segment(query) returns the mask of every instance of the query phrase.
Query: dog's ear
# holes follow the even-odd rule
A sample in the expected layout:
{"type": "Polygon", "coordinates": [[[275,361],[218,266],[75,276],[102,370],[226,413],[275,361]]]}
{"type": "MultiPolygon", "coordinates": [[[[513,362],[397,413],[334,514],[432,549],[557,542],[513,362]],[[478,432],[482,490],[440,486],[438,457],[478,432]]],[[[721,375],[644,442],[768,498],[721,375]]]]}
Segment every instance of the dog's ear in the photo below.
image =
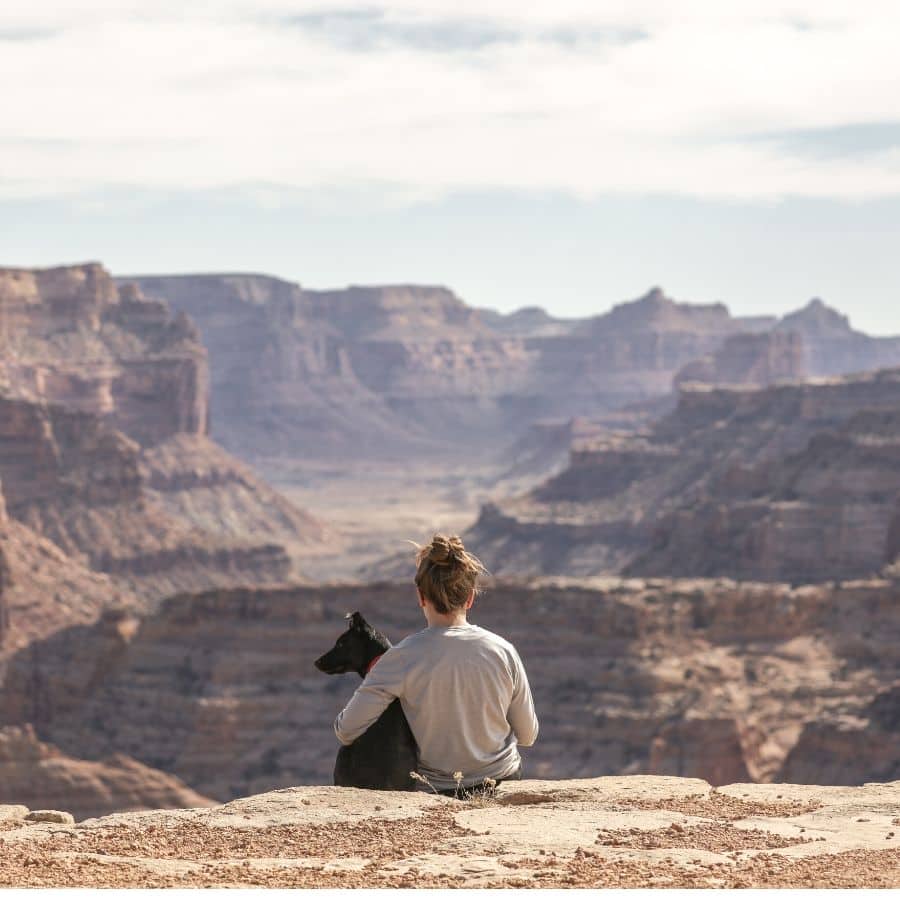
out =
{"type": "Polygon", "coordinates": [[[358,611],[349,616],[350,622],[350,627],[362,630],[367,626],[367,623],[362,615],[358,611]]]}

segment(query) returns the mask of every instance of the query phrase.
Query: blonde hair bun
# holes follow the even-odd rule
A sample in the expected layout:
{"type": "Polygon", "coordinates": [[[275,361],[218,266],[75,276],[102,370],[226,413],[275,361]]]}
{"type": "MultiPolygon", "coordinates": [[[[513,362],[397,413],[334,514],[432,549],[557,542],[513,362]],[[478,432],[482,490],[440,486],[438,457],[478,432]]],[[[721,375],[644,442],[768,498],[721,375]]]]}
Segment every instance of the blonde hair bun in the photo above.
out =
{"type": "Polygon", "coordinates": [[[460,556],[466,552],[462,541],[456,536],[446,537],[440,534],[435,534],[427,548],[427,557],[430,562],[436,565],[452,565],[460,556]]]}
{"type": "Polygon", "coordinates": [[[415,582],[422,595],[431,602],[438,612],[445,613],[464,607],[472,591],[476,589],[478,577],[487,573],[481,562],[466,550],[458,535],[444,535],[436,532],[428,544],[418,548],[416,556],[416,571],[415,582]]]}

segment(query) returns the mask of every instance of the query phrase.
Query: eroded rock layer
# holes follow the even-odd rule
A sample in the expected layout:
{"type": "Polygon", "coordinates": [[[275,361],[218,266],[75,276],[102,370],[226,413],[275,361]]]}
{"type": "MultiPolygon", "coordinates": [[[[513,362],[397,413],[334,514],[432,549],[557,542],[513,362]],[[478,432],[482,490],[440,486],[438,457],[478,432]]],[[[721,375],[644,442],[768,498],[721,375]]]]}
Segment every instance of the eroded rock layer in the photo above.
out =
{"type": "MultiPolygon", "coordinates": [[[[135,285],[118,286],[100,264],[90,264],[39,270],[0,269],[0,478],[10,520],[26,526],[21,549],[9,544],[12,555],[30,556],[38,536],[53,542],[73,566],[108,574],[112,606],[123,590],[149,602],[175,592],[219,585],[281,582],[297,576],[296,553],[323,540],[327,531],[314,519],[291,505],[207,437],[208,362],[194,326],[182,312],[175,316],[163,301],[146,299],[135,285]]],[[[0,605],[0,635],[12,630],[9,595],[0,605]]],[[[17,614],[19,634],[44,632],[25,623],[21,605],[17,614]]],[[[46,612],[53,604],[36,597],[35,608],[46,612]]],[[[72,612],[71,625],[84,621],[82,614],[72,612]]],[[[97,604],[75,602],[82,611],[97,604]]],[[[61,583],[58,596],[68,594],[61,583]]]]}
{"type": "MultiPolygon", "coordinates": [[[[779,779],[787,766],[796,781],[855,783],[900,777],[897,738],[890,735],[894,701],[883,692],[900,677],[900,635],[896,613],[900,590],[896,582],[857,583],[838,588],[690,581],[547,581],[534,584],[497,584],[477,603],[471,619],[510,638],[521,652],[531,679],[541,724],[540,740],[526,755],[528,773],[541,778],[643,772],[698,776],[716,782],[779,779]],[[819,740],[801,771],[791,760],[816,724],[852,716],[856,741],[819,740]]],[[[358,683],[358,676],[325,677],[312,664],[343,630],[343,614],[358,609],[395,640],[423,625],[410,585],[386,585],[232,590],[171,598],[153,617],[109,613],[94,627],[62,631],[14,657],[0,699],[0,721],[34,724],[38,734],[68,752],[96,760],[120,752],[177,776],[202,794],[220,799],[295,783],[329,783],[336,749],[331,722],[358,683]]]]}
{"type": "Polygon", "coordinates": [[[77,820],[130,810],[210,806],[213,802],[191,790],[173,776],[150,768],[126,756],[117,755],[102,761],[87,761],[67,756],[51,745],[40,741],[30,726],[0,728],[0,805],[20,805],[39,810],[59,810],[71,812],[77,820]]]}
{"type": "Polygon", "coordinates": [[[0,528],[0,557],[3,561],[3,580],[0,592],[0,681],[2,681],[3,661],[6,655],[26,647],[31,641],[44,639],[63,628],[93,623],[106,608],[143,609],[145,602],[120,582],[105,574],[96,572],[62,552],[56,544],[34,532],[18,521],[9,518],[0,528]]]}
{"type": "MultiPolygon", "coordinates": [[[[157,598],[176,591],[217,584],[284,581],[292,566],[283,546],[270,539],[276,535],[309,533],[314,522],[293,511],[286,501],[271,504],[282,516],[269,522],[269,534],[248,539],[254,525],[211,504],[199,529],[196,495],[204,477],[211,499],[234,499],[240,465],[228,466],[227,454],[212,452],[201,436],[174,437],[147,452],[97,415],[0,395],[0,475],[9,515],[55,544],[70,558],[93,570],[108,573],[126,587],[148,598],[157,598]],[[230,536],[220,524],[224,517],[235,533],[230,536]],[[171,447],[186,444],[183,455],[171,447]],[[203,458],[203,467],[196,461],[197,450],[203,458]]],[[[257,501],[257,519],[264,519],[265,496],[253,490],[259,485],[246,470],[240,480],[241,496],[257,501]]]]}
{"type": "Polygon", "coordinates": [[[525,496],[485,506],[469,537],[492,572],[515,574],[592,574],[608,572],[660,576],[726,576],[738,579],[811,582],[873,575],[894,562],[900,546],[900,369],[760,389],[685,387],[674,412],[647,429],[579,443],[573,448],[567,468],[525,496]]]}
{"type": "Polygon", "coordinates": [[[847,319],[818,301],[783,319],[733,317],[723,304],[677,303],[657,288],[602,315],[581,319],[556,319],[533,307],[507,315],[469,307],[446,288],[402,284],[318,292],[263,275],[206,275],[198,276],[148,276],[134,279],[148,295],[163,298],[196,321],[210,354],[214,436],[231,450],[251,460],[356,458],[456,453],[460,446],[501,448],[523,435],[538,420],[602,416],[625,405],[667,395],[678,372],[694,380],[762,385],[809,375],[847,373],[900,363],[900,338],[872,338],[852,329],[847,319]]]}
{"type": "Polygon", "coordinates": [[[792,331],[775,331],[771,332],[738,334],[727,339],[713,354],[690,363],[676,373],[674,381],[676,388],[684,384],[697,383],[713,385],[740,385],[765,387],[778,382],[802,380],[807,375],[804,341],[799,333],[792,331]]]}
{"type": "Polygon", "coordinates": [[[119,288],[105,269],[97,263],[48,269],[0,269],[0,382],[13,394],[107,417],[112,425],[145,444],[182,432],[201,434],[207,431],[208,381],[206,354],[194,327],[185,316],[173,316],[165,302],[146,299],[134,285],[119,288]]]}
{"type": "Polygon", "coordinates": [[[607,412],[629,402],[667,393],[674,373],[685,363],[713,351],[726,336],[771,325],[768,321],[734,319],[723,305],[695,306],[671,301],[658,289],[601,317],[563,321],[531,309],[507,316],[469,307],[446,288],[402,285],[315,292],[272,278],[250,275],[141,277],[137,281],[149,295],[163,297],[197,322],[211,356],[214,435],[229,448],[249,458],[354,456],[405,455],[427,448],[437,456],[461,445],[498,447],[510,443],[537,420],[607,412]]]}

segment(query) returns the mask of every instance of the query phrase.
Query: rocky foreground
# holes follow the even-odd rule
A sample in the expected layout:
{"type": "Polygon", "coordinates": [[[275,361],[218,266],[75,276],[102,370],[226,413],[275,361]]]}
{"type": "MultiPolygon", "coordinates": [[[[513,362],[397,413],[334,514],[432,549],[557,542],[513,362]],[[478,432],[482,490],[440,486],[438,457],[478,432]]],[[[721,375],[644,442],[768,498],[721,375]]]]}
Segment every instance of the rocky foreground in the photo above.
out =
{"type": "Polygon", "coordinates": [[[525,781],[500,785],[494,798],[466,802],[425,793],[374,792],[330,787],[292,787],[209,808],[119,814],[72,824],[61,814],[56,822],[27,821],[25,807],[0,807],[0,886],[71,887],[267,886],[295,887],[900,887],[900,781],[856,787],[734,784],[714,789],[703,780],[660,776],[633,776],[561,781],[525,781]]]}

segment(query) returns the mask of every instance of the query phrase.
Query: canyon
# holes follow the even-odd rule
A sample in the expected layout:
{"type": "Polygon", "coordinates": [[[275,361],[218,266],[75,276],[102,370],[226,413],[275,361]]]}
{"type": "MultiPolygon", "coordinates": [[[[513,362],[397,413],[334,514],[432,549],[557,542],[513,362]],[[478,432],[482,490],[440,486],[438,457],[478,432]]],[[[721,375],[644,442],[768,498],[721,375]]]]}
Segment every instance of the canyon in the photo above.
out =
{"type": "Polygon", "coordinates": [[[619,304],[608,313],[577,319],[557,319],[534,307],[507,314],[470,307],[444,286],[394,285],[319,291],[263,275],[129,276],[147,296],[163,298],[177,311],[190,316],[210,353],[212,434],[224,447],[262,465],[323,458],[351,464],[360,459],[405,460],[417,453],[451,461],[463,446],[475,452],[501,453],[538,421],[604,416],[626,406],[666,395],[685,366],[695,364],[693,374],[720,382],[766,384],[780,378],[841,374],[900,364],[900,338],[873,338],[853,330],[847,319],[818,300],[783,318],[735,317],[723,303],[697,304],[674,301],[658,287],[636,300],[619,304]]]}
{"type": "Polygon", "coordinates": [[[877,574],[895,561],[898,551],[900,485],[896,463],[900,449],[900,369],[782,384],[761,388],[683,384],[675,410],[646,428],[575,442],[565,469],[525,494],[486,505],[468,535],[496,574],[626,574],[642,576],[726,576],[739,579],[809,583],[877,574]]]}
{"type": "Polygon", "coordinates": [[[295,785],[329,783],[337,745],[330,726],[358,679],[327,678],[311,665],[341,632],[343,614],[359,609],[394,640],[423,626],[412,594],[410,538],[420,540],[436,528],[461,532],[494,573],[472,619],[512,639],[526,661],[542,723],[541,740],[527,753],[526,777],[559,779],[650,773],[709,781],[848,785],[897,779],[900,666],[896,650],[900,556],[900,368],[900,339],[864,336],[818,299],[784,318],[734,318],[723,304],[677,303],[658,289],[599,316],[561,320],[535,308],[508,314],[470,307],[446,288],[406,285],[314,291],[264,275],[114,277],[97,263],[44,270],[0,269],[0,796],[0,803],[60,807],[85,818],[122,809],[199,806],[295,785]]]}
{"type": "MultiPolygon", "coordinates": [[[[187,316],[173,314],[163,302],[145,299],[135,286],[118,287],[101,265],[88,264],[44,270],[0,269],[0,651],[0,682],[4,681],[9,660],[57,634],[94,626],[111,610],[146,612],[179,590],[303,580],[296,558],[329,534],[325,526],[275,492],[247,467],[208,438],[208,373],[206,352],[187,316]]],[[[169,775],[121,754],[89,761],[40,741],[28,722],[10,731],[8,719],[0,717],[1,795],[11,791],[22,801],[39,805],[63,804],[86,816],[120,809],[187,805],[210,802],[169,775]]]]}
{"type": "MultiPolygon", "coordinates": [[[[667,574],[659,550],[637,569],[628,568],[643,552],[664,542],[652,488],[625,512],[610,511],[588,494],[571,505],[545,502],[543,482],[569,468],[573,481],[588,481],[585,444],[610,447],[607,464],[650,465],[653,452],[667,453],[664,441],[642,437],[679,406],[679,396],[702,387],[764,389],[900,365],[900,338],[872,337],[855,330],[845,316],[816,299],[784,317],[734,317],[723,303],[692,304],[671,299],[658,287],[601,315],[562,320],[533,307],[506,314],[470,306],[445,287],[416,285],[356,286],[323,292],[259,274],[134,276],[142,294],[167,300],[175,310],[190,317],[209,350],[213,438],[256,467],[290,501],[333,525],[331,551],[307,555],[306,569],[315,580],[398,577],[404,546],[436,529],[466,533],[481,545],[488,568],[501,574],[591,574],[604,573],[667,574]],[[368,515],[360,517],[360,497],[370,498],[368,515]]],[[[722,546],[707,563],[681,559],[681,547],[668,552],[681,566],[670,574],[801,580],[809,577],[810,560],[768,559],[764,532],[782,528],[778,521],[744,524],[745,509],[716,541],[722,546]],[[728,553],[746,544],[755,560],[728,567],[728,553]]],[[[871,553],[848,549],[823,577],[872,573],[871,553]]],[[[786,524],[799,536],[806,520],[786,524]]]]}

